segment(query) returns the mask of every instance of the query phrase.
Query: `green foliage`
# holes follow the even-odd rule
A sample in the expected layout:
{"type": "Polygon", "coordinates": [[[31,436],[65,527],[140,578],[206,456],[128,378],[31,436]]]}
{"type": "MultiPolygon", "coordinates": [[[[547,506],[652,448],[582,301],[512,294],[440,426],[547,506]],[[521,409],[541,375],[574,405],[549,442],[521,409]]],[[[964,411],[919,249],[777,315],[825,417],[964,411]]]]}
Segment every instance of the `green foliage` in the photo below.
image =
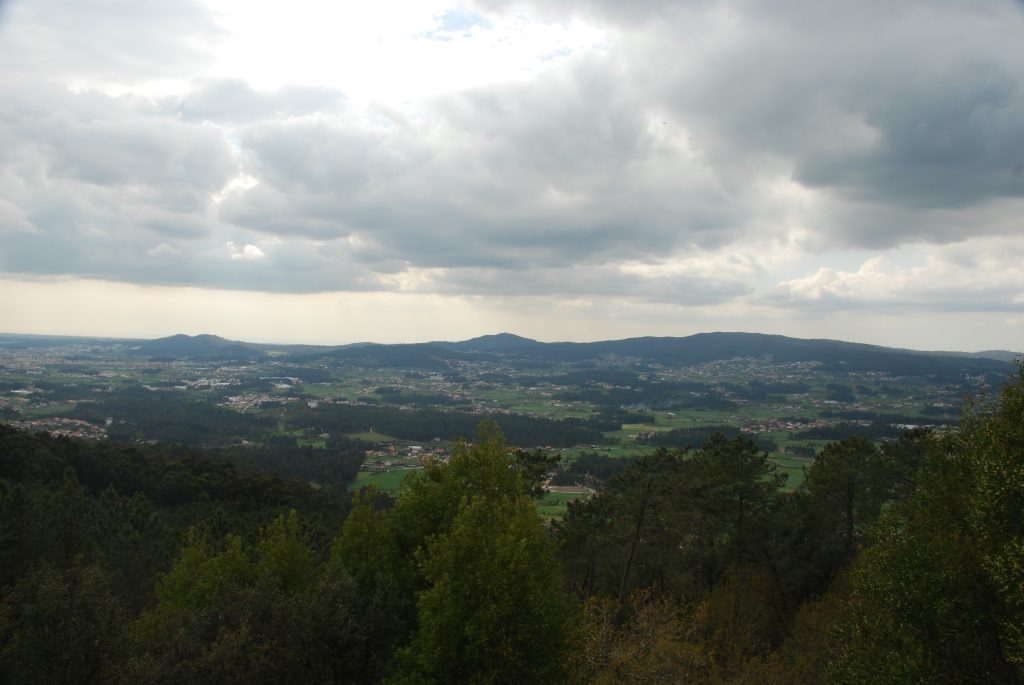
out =
{"type": "Polygon", "coordinates": [[[774,466],[749,438],[740,436],[730,439],[717,433],[696,453],[661,450],[633,461],[626,472],[612,479],[604,490],[586,502],[572,503],[559,531],[571,583],[581,592],[623,597],[630,589],[643,588],[676,596],[697,597],[717,582],[730,564],[746,563],[757,552],[755,542],[764,540],[764,520],[777,505],[784,476],[777,475],[774,466]]]}
{"type": "Polygon", "coordinates": [[[496,424],[485,423],[481,425],[478,443],[472,446],[459,441],[453,447],[449,463],[429,462],[424,469],[405,480],[394,513],[397,522],[394,527],[403,556],[410,556],[425,543],[428,537],[449,531],[465,497],[475,494],[497,497],[503,495],[525,495],[527,488],[518,471],[510,467],[509,451],[496,424]]]}
{"type": "Polygon", "coordinates": [[[720,432],[707,440],[693,458],[701,484],[702,509],[718,520],[729,533],[737,560],[742,558],[751,541],[752,522],[764,516],[778,494],[786,479],[786,475],[777,472],[775,467],[751,439],[741,436],[728,439],[720,432]]]}
{"type": "Polygon", "coordinates": [[[882,459],[887,462],[893,473],[893,493],[896,499],[904,499],[912,493],[916,487],[918,473],[938,446],[936,435],[929,428],[917,428],[902,432],[899,439],[884,441],[881,446],[882,459]]]}
{"type": "Polygon", "coordinates": [[[531,451],[525,450],[513,450],[512,455],[512,464],[514,469],[518,471],[528,486],[531,496],[539,496],[543,491],[543,484],[548,474],[556,468],[560,459],[559,454],[535,450],[531,451]]]}
{"type": "MultiPolygon", "coordinates": [[[[553,534],[538,518],[531,494],[554,460],[540,452],[515,452],[494,425],[485,423],[475,444],[458,443],[449,463],[432,462],[406,480],[397,503],[368,487],[347,503],[330,490],[315,491],[300,481],[236,472],[221,452],[80,442],[0,428],[0,682],[435,683],[623,682],[784,683],[1021,682],[1024,657],[1024,369],[991,406],[970,405],[957,432],[942,439],[918,430],[878,447],[859,437],[825,446],[802,486],[790,493],[758,445],[744,436],[708,435],[697,452],[660,450],[629,462],[590,500],[573,503],[553,534]],[[583,601],[580,617],[563,580],[583,601]]],[[[609,477],[621,464],[591,458],[593,470],[609,477]]],[[[267,459],[325,451],[293,449],[267,459]]],[[[330,459],[315,468],[342,468],[330,459]]]]}
{"type": "Polygon", "coordinates": [[[264,434],[261,445],[232,446],[218,453],[242,471],[297,477],[303,480],[344,489],[354,480],[363,461],[367,444],[360,441],[341,437],[324,440],[322,447],[299,445],[293,436],[269,437],[264,434]]]}
{"type": "Polygon", "coordinates": [[[540,525],[531,501],[522,497],[476,496],[462,506],[449,532],[432,540],[422,555],[421,567],[430,587],[418,597],[419,626],[412,644],[403,655],[403,672],[396,682],[516,683],[557,681],[562,675],[567,633],[568,606],[561,595],[560,577],[551,542],[540,525]]]}
{"type": "MultiPolygon", "coordinates": [[[[655,432],[644,438],[642,442],[652,445],[671,448],[703,448],[708,441],[724,438],[736,438],[741,435],[741,431],[735,427],[723,425],[705,425],[689,428],[677,428],[667,431],[655,432]]],[[[756,440],[756,446],[758,450],[769,452],[776,451],[778,447],[774,440],[760,435],[756,440]]]]}
{"type": "MultiPolygon", "coordinates": [[[[373,427],[375,432],[401,439],[426,442],[436,438],[453,441],[470,439],[475,435],[481,420],[480,414],[467,411],[420,408],[409,410],[395,406],[335,405],[322,405],[314,409],[300,406],[289,408],[289,423],[299,428],[314,427],[317,432],[327,432],[335,435],[360,433],[373,427]]],[[[605,441],[601,432],[577,420],[556,420],[519,414],[502,414],[486,419],[493,423],[497,422],[513,443],[522,446],[542,446],[568,447],[578,444],[591,444],[605,441]]]]}
{"type": "Polygon", "coordinates": [[[27,434],[0,424],[0,477],[16,482],[57,485],[69,477],[95,494],[112,487],[122,495],[142,494],[159,507],[177,507],[195,503],[224,502],[237,509],[268,509],[274,506],[302,509],[337,506],[337,499],[328,492],[314,490],[304,481],[265,474],[241,474],[218,452],[197,450],[173,445],[131,446],[105,442],[87,442],[41,434],[27,434]]]}
{"type": "Polygon", "coordinates": [[[271,577],[280,592],[295,592],[307,588],[311,581],[315,570],[313,555],[299,527],[297,513],[292,509],[287,516],[278,517],[266,529],[257,545],[256,554],[258,560],[257,573],[271,577]]]}
{"type": "Polygon", "coordinates": [[[275,421],[270,417],[240,413],[209,402],[195,400],[180,394],[154,393],[137,386],[133,389],[123,388],[117,394],[103,395],[88,403],[80,403],[63,413],[64,416],[78,418],[102,425],[107,417],[121,417],[108,427],[108,436],[112,441],[131,442],[138,440],[158,440],[162,442],[197,446],[231,444],[242,438],[257,440],[261,434],[273,427],[275,421]]]}
{"type": "Polygon", "coordinates": [[[936,682],[1017,683],[1024,677],[1021,636],[1024,620],[1022,545],[1024,530],[1024,369],[1014,383],[1004,386],[998,402],[991,408],[969,407],[958,433],[947,437],[941,451],[934,451],[917,477],[917,489],[905,503],[886,512],[875,531],[875,540],[854,566],[850,607],[837,628],[841,647],[831,666],[835,682],[936,682]]]}
{"type": "Polygon", "coordinates": [[[886,513],[874,532],[874,544],[865,551],[855,565],[848,613],[840,625],[837,642],[842,650],[832,666],[833,678],[840,683],[881,682],[1006,682],[992,648],[997,645],[993,611],[993,592],[979,564],[977,542],[963,526],[966,509],[962,490],[963,478],[968,475],[962,462],[939,463],[930,468],[917,495],[904,506],[886,513]]]}
{"type": "Polygon", "coordinates": [[[635,459],[624,473],[610,480],[606,488],[588,500],[570,504],[567,515],[558,526],[559,541],[570,585],[582,595],[620,596],[631,588],[656,586],[658,592],[679,593],[694,583],[686,554],[700,542],[696,539],[682,540],[695,512],[689,505],[695,486],[693,463],[685,460],[683,453],[659,450],[654,453],[635,459]]]}
{"type": "Polygon", "coordinates": [[[1000,606],[1002,648],[1006,657],[1020,673],[1024,673],[1024,362],[1020,362],[1016,383],[1005,385],[992,412],[978,413],[968,410],[961,431],[962,447],[971,469],[974,482],[969,492],[968,524],[982,548],[982,564],[993,585],[1000,606]]]}
{"type": "Polygon", "coordinates": [[[401,651],[394,683],[519,683],[558,679],[564,668],[569,610],[561,591],[560,571],[552,543],[537,516],[525,482],[509,457],[509,450],[495,426],[483,426],[477,445],[456,447],[450,463],[429,465],[423,474],[412,479],[395,509],[403,544],[413,550],[421,577],[417,605],[418,626],[410,645],[401,651]]]}
{"type": "Polygon", "coordinates": [[[579,483],[587,483],[595,485],[601,482],[605,482],[614,476],[622,473],[628,468],[631,458],[627,457],[614,457],[594,452],[582,452],[568,465],[557,473],[552,480],[552,485],[575,485],[579,483]]]}
{"type": "Polygon", "coordinates": [[[108,669],[120,653],[120,633],[125,617],[125,608],[113,593],[110,575],[98,564],[86,564],[76,561],[68,570],[62,572],[45,563],[23,578],[0,597],[0,682],[23,683],[106,683],[108,669]]]}
{"type": "Polygon", "coordinates": [[[193,533],[175,565],[157,585],[158,604],[131,627],[133,656],[124,666],[124,680],[138,682],[274,682],[294,672],[297,677],[316,675],[305,670],[301,642],[306,622],[302,609],[312,604],[304,594],[310,587],[317,571],[312,553],[305,544],[294,512],[269,524],[254,547],[248,550],[238,535],[227,536],[219,550],[193,533]]]}
{"type": "Polygon", "coordinates": [[[331,564],[345,568],[357,583],[368,586],[378,574],[395,575],[400,567],[398,545],[389,511],[380,507],[381,500],[375,488],[371,486],[362,490],[354,497],[351,510],[345,520],[340,533],[333,541],[331,552],[331,564]]]}
{"type": "Polygon", "coordinates": [[[805,487],[825,520],[831,524],[844,541],[846,553],[852,555],[854,547],[877,517],[883,504],[891,497],[895,473],[892,465],[869,440],[859,437],[852,437],[824,446],[805,479],[805,487]]]}
{"type": "Polygon", "coordinates": [[[157,586],[158,611],[168,616],[176,615],[207,606],[235,588],[251,583],[255,576],[255,570],[248,556],[243,550],[241,538],[236,535],[227,536],[222,551],[215,551],[205,539],[191,534],[175,566],[163,578],[157,586]]]}

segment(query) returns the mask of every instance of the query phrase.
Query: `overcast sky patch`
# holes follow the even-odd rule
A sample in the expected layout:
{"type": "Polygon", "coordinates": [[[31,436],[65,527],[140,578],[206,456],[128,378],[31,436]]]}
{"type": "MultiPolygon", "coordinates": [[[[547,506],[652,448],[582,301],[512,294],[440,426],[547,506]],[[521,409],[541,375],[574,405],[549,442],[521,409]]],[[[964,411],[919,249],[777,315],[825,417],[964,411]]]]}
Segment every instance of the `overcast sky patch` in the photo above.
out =
{"type": "MultiPolygon", "coordinates": [[[[446,298],[545,298],[651,306],[651,334],[663,330],[662,307],[711,319],[754,306],[785,330],[799,331],[806,312],[973,312],[1005,327],[1004,340],[1024,335],[1020,258],[1024,253],[1024,10],[1012,0],[981,3],[704,0],[698,2],[575,0],[544,2],[393,0],[359,8],[300,1],[293,6],[257,7],[234,0],[83,5],[64,0],[9,0],[0,13],[0,274],[15,278],[83,278],[150,286],[293,294],[397,293],[446,298]]],[[[431,331],[413,339],[450,337],[431,331]]]]}

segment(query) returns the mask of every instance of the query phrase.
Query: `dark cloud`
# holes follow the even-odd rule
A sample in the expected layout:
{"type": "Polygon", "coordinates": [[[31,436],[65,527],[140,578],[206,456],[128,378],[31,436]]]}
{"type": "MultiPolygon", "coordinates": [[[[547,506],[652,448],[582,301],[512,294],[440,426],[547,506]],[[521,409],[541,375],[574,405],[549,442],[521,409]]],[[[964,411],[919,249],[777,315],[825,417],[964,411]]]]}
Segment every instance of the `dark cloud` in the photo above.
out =
{"type": "Polygon", "coordinates": [[[735,3],[731,20],[712,13],[688,28],[673,24],[622,38],[622,46],[664,99],[674,118],[692,131],[696,146],[727,183],[742,183],[758,176],[768,162],[789,166],[793,179],[844,204],[857,203],[870,207],[871,215],[893,214],[888,231],[876,231],[854,222],[831,221],[832,237],[839,242],[878,247],[908,241],[945,241],[951,237],[922,220],[907,220],[904,209],[970,209],[1001,198],[1022,198],[1024,184],[1012,171],[1020,157],[1024,135],[1024,55],[1019,38],[1024,28],[1024,15],[1011,3],[791,3],[735,3]],[[694,51],[686,50],[687,37],[700,43],[700,31],[713,37],[694,51]]]}
{"type": "Polygon", "coordinates": [[[808,185],[840,188],[859,199],[897,204],[915,208],[962,208],[991,199],[1003,197],[1024,197],[1024,182],[1012,172],[1024,152],[1024,147],[1011,142],[1024,140],[1024,90],[1020,89],[1019,75],[1011,74],[1007,66],[988,62],[948,65],[939,73],[924,73],[907,83],[907,89],[899,97],[873,98],[865,106],[864,123],[878,136],[874,143],[858,153],[843,156],[805,155],[794,175],[808,185]]]}

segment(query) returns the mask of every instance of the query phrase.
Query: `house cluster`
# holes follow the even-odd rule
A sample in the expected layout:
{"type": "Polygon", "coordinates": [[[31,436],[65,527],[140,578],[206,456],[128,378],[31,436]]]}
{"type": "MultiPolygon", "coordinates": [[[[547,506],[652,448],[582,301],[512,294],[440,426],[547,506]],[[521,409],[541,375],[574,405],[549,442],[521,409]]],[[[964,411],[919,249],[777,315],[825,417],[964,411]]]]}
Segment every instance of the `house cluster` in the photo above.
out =
{"type": "Polygon", "coordinates": [[[451,457],[449,448],[440,446],[425,448],[420,445],[408,445],[380,444],[365,451],[365,460],[360,470],[378,472],[405,469],[420,468],[426,463],[432,461],[446,463],[451,457]]]}
{"type": "Polygon", "coordinates": [[[18,429],[33,432],[46,432],[55,435],[97,440],[107,438],[106,426],[101,426],[77,419],[51,417],[35,419],[14,421],[10,422],[11,426],[18,429]]]}
{"type": "MultiPolygon", "coordinates": [[[[241,412],[245,412],[252,409],[258,409],[266,403],[271,402],[277,404],[298,402],[299,398],[255,392],[248,392],[226,397],[219,405],[225,407],[241,412]]],[[[317,407],[316,402],[307,402],[307,406],[317,407]]]]}

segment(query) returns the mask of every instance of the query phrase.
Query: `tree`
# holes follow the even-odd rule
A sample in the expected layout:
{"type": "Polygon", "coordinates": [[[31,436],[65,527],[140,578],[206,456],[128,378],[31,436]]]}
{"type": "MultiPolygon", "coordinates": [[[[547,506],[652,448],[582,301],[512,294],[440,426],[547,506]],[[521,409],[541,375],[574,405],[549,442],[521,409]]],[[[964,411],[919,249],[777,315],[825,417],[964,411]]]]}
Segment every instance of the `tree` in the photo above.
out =
{"type": "Polygon", "coordinates": [[[392,510],[380,508],[380,496],[371,485],[356,495],[341,532],[334,540],[323,578],[317,589],[316,630],[314,641],[333,644],[333,654],[329,657],[335,682],[379,683],[390,666],[394,651],[400,645],[407,644],[415,623],[415,569],[400,558],[397,538],[393,529],[392,510]]]}
{"type": "Polygon", "coordinates": [[[995,406],[969,405],[957,431],[943,439],[942,450],[932,450],[918,476],[915,494],[886,512],[874,532],[874,544],[863,553],[853,568],[849,606],[837,629],[840,648],[829,668],[836,683],[962,682],[967,683],[1024,683],[1024,592],[1024,391],[1024,366],[1013,381],[1004,386],[995,406]]]}
{"type": "Polygon", "coordinates": [[[842,540],[847,555],[853,555],[856,543],[877,517],[884,502],[891,496],[894,473],[892,466],[883,459],[878,449],[869,440],[859,437],[851,437],[824,447],[806,476],[805,484],[807,491],[818,505],[823,516],[835,526],[835,531],[842,540]]]}
{"type": "Polygon", "coordinates": [[[311,642],[311,608],[315,603],[310,599],[319,570],[301,532],[295,512],[291,512],[266,526],[254,548],[247,548],[238,535],[228,535],[219,549],[193,534],[172,569],[157,583],[157,606],[140,617],[131,628],[135,654],[123,667],[124,682],[280,682],[293,679],[305,682],[325,682],[324,670],[304,643],[311,642]]]}
{"type": "Polygon", "coordinates": [[[394,521],[393,528],[402,558],[410,560],[430,537],[450,530],[455,517],[462,506],[464,497],[475,495],[497,497],[504,495],[526,495],[526,486],[518,470],[512,468],[509,450],[496,423],[485,421],[480,424],[478,442],[472,446],[460,441],[453,446],[451,460],[446,463],[438,461],[429,462],[422,471],[413,474],[404,481],[402,491],[393,513],[394,521]]]}
{"type": "Polygon", "coordinates": [[[512,462],[515,469],[519,471],[522,477],[529,487],[530,494],[536,497],[544,493],[543,487],[548,474],[557,467],[560,457],[557,453],[550,453],[539,450],[532,451],[517,449],[512,452],[512,462]]]}
{"type": "Polygon", "coordinates": [[[1008,661],[1014,664],[1018,674],[1024,673],[1024,358],[1019,358],[1017,376],[1003,387],[996,405],[988,410],[968,407],[959,432],[960,440],[954,449],[965,456],[974,480],[969,492],[968,524],[970,531],[980,542],[981,563],[995,590],[998,600],[1001,647],[1008,661]]]}
{"type": "Polygon", "coordinates": [[[916,428],[902,433],[898,439],[884,441],[881,446],[881,452],[884,459],[888,461],[894,475],[894,495],[900,499],[907,497],[916,487],[918,472],[926,462],[931,452],[937,448],[936,436],[930,428],[916,428]]]}
{"type": "Polygon", "coordinates": [[[126,613],[122,604],[112,593],[109,574],[97,564],[84,565],[77,559],[69,570],[62,572],[45,563],[21,580],[0,598],[0,664],[0,682],[37,683],[97,683],[108,681],[105,673],[120,650],[120,635],[126,619],[126,613]]]}
{"type": "Polygon", "coordinates": [[[655,593],[681,594],[700,582],[694,580],[694,566],[688,556],[700,536],[699,512],[694,499],[698,481],[695,463],[686,459],[684,452],[660,448],[653,453],[635,459],[624,473],[612,478],[601,492],[586,501],[571,503],[567,516],[558,528],[562,554],[573,588],[585,594],[598,594],[625,600],[633,589],[650,588],[655,593]]]}
{"type": "Polygon", "coordinates": [[[734,562],[742,559],[748,547],[754,522],[763,516],[776,497],[786,479],[767,458],[767,454],[759,451],[755,442],[747,436],[738,436],[728,440],[722,433],[715,433],[693,457],[699,466],[703,489],[704,508],[715,515],[731,540],[734,553],[734,562]]]}
{"type": "Polygon", "coordinates": [[[721,580],[728,566],[749,561],[763,520],[776,502],[784,477],[775,473],[775,469],[752,440],[742,435],[729,439],[717,432],[695,453],[662,449],[634,460],[625,472],[611,479],[603,491],[586,502],[574,504],[559,530],[563,553],[574,584],[583,592],[617,596],[622,603],[633,589],[650,588],[655,595],[666,594],[696,599],[721,580]]]}
{"type": "Polygon", "coordinates": [[[539,519],[526,484],[509,459],[509,451],[497,429],[485,426],[477,445],[456,447],[449,464],[434,464],[405,491],[396,509],[400,522],[415,513],[432,514],[429,521],[421,521],[420,538],[414,552],[423,587],[417,598],[418,626],[410,645],[399,653],[395,683],[513,683],[557,681],[564,672],[570,612],[561,589],[561,575],[552,541],[539,519]]]}
{"type": "Polygon", "coordinates": [[[433,541],[422,554],[422,568],[431,587],[418,596],[419,627],[410,648],[404,653],[404,670],[412,682],[515,683],[558,681],[562,675],[567,639],[568,608],[561,594],[560,576],[552,544],[540,524],[533,503],[526,497],[504,497],[497,500],[479,496],[467,501],[456,518],[451,531],[433,541]]]}

